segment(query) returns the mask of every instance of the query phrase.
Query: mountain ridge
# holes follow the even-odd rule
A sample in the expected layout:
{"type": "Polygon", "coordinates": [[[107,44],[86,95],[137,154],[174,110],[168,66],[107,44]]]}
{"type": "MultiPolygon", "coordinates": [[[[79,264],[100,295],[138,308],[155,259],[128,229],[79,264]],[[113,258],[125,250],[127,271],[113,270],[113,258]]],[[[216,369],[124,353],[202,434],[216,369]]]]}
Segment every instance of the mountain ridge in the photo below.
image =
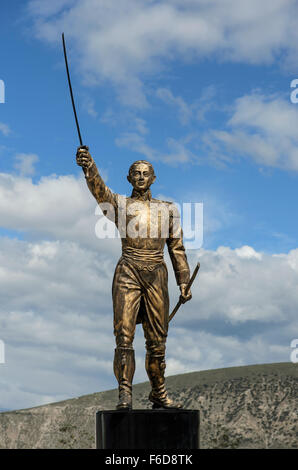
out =
{"type": "MultiPolygon", "coordinates": [[[[167,387],[170,395],[176,400],[182,401],[186,409],[200,409],[200,448],[298,448],[297,413],[297,400],[298,364],[288,363],[258,364],[193,372],[170,376],[166,378],[167,387]]],[[[35,407],[0,413],[0,448],[95,448],[95,412],[101,410],[115,409],[117,401],[117,389],[112,389],[35,407]]],[[[133,408],[138,409],[150,409],[148,398],[150,387],[148,381],[133,385],[133,408]]]]}

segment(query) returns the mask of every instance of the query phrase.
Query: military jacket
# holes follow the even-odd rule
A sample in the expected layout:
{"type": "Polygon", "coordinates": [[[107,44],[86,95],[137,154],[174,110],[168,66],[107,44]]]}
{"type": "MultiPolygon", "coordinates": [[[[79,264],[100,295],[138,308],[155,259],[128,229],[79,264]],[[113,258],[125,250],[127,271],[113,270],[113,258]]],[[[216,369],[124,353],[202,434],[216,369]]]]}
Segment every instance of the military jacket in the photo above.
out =
{"type": "Polygon", "coordinates": [[[122,196],[111,191],[101,177],[94,162],[85,174],[86,181],[89,189],[102,209],[104,215],[114,222],[120,234],[122,245],[122,255],[140,269],[154,269],[155,265],[163,261],[163,254],[166,243],[178,285],[188,283],[190,278],[190,272],[183,242],[183,234],[180,222],[180,216],[177,207],[171,202],[158,200],[153,198],[149,188],[143,195],[134,189],[130,197],[122,196]]]}

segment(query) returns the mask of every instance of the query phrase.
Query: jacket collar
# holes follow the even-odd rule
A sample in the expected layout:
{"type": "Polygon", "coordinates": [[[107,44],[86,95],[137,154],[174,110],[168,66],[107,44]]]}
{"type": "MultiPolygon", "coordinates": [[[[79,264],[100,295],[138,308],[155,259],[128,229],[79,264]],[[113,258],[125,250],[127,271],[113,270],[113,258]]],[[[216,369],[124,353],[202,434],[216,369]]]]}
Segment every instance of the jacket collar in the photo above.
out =
{"type": "Polygon", "coordinates": [[[135,189],[133,189],[131,196],[131,198],[144,201],[150,200],[149,201],[152,199],[152,196],[150,188],[149,188],[142,194],[138,191],[135,189]]]}

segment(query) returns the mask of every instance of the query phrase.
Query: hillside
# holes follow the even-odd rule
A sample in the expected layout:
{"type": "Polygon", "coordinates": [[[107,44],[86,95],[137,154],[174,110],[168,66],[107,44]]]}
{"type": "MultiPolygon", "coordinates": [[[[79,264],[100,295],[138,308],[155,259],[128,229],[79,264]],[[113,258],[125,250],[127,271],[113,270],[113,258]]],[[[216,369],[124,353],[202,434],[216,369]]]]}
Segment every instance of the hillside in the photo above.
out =
{"type": "MultiPolygon", "coordinates": [[[[227,368],[189,373],[168,377],[167,384],[171,396],[183,402],[186,409],[200,409],[201,422],[200,431],[200,448],[298,448],[297,409],[297,395],[298,365],[291,363],[278,363],[227,368]]],[[[94,448],[95,434],[95,414],[97,410],[114,409],[117,401],[117,390],[110,390],[33,408],[0,413],[0,448],[94,448]]],[[[134,384],[134,409],[150,408],[148,400],[149,383],[134,384]]]]}

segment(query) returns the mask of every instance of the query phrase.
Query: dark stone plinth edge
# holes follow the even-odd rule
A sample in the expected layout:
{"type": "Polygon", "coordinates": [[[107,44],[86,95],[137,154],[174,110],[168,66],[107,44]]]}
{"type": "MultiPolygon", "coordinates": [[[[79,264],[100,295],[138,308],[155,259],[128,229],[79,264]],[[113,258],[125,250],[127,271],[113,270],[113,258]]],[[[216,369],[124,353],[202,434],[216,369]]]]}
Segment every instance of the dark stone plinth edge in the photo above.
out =
{"type": "Polygon", "coordinates": [[[168,409],[142,410],[138,409],[125,411],[111,410],[100,411],[96,412],[96,448],[99,449],[168,449],[199,449],[199,430],[200,418],[198,410],[168,409]]]}

